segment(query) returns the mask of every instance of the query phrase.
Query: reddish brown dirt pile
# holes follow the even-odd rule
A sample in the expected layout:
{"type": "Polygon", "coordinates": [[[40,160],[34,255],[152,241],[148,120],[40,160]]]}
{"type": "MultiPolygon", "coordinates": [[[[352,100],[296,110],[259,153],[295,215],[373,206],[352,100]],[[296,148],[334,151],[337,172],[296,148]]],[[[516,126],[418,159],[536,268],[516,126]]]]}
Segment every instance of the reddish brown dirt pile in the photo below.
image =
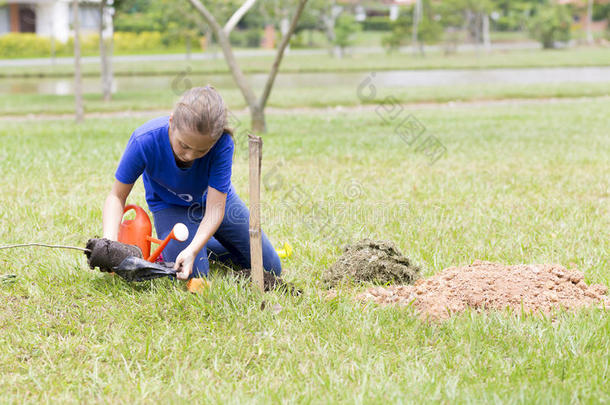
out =
{"type": "Polygon", "coordinates": [[[374,287],[359,295],[357,299],[370,300],[382,305],[393,305],[405,306],[412,303],[417,311],[423,318],[444,319],[454,314],[470,308],[480,311],[487,310],[502,310],[508,307],[517,312],[547,314],[555,308],[573,309],[587,306],[596,305],[610,309],[610,298],[606,295],[609,289],[601,284],[587,285],[583,280],[583,273],[579,271],[569,270],[559,265],[551,264],[506,266],[490,262],[476,261],[471,265],[460,267],[451,267],[427,279],[420,279],[413,285],[400,285],[385,287],[374,287]]]}

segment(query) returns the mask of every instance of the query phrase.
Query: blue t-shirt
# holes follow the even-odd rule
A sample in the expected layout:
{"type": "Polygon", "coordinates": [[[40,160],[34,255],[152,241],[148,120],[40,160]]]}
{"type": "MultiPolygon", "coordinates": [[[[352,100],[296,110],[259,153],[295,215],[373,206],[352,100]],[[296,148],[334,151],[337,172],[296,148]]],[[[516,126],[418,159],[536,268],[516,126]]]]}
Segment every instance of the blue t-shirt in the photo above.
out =
{"type": "Polygon", "coordinates": [[[184,169],[177,166],[169,139],[169,117],[165,116],[151,120],[135,130],[130,138],[115,174],[116,179],[125,184],[133,184],[143,173],[143,180],[146,192],[146,200],[151,212],[156,212],[173,205],[188,206],[198,203],[203,204],[208,186],[227,194],[231,191],[231,179],[234,144],[232,138],[228,133],[224,133],[206,155],[195,160],[190,167],[184,169]]]}

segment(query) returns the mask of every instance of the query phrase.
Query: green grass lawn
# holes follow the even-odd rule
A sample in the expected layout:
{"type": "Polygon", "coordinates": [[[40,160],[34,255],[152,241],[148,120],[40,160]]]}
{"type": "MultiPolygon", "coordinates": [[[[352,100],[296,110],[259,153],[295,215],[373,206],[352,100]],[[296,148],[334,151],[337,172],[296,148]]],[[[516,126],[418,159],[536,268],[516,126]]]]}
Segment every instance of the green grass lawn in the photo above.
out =
{"type": "MultiPolygon", "coordinates": [[[[604,47],[581,47],[561,50],[528,50],[494,51],[488,53],[462,52],[446,56],[441,52],[430,52],[424,57],[414,55],[410,53],[357,53],[339,59],[326,54],[313,55],[286,54],[279,69],[284,72],[360,71],[416,69],[448,69],[512,67],[602,66],[610,66],[610,52],[604,47]]],[[[175,61],[153,62],[114,62],[113,68],[116,75],[142,75],[177,74],[188,69],[194,74],[201,73],[218,73],[229,72],[221,52],[217,52],[217,59],[194,61],[175,61]]],[[[73,75],[73,65],[7,67],[0,68],[0,77],[29,77],[58,76],[69,77],[73,75]]],[[[238,57],[242,70],[247,73],[268,72],[273,60],[272,56],[238,57]]],[[[83,64],[83,75],[98,76],[100,71],[99,63],[83,64]]]]}
{"type": "MultiPolygon", "coordinates": [[[[484,84],[441,86],[396,87],[375,83],[376,91],[376,99],[368,100],[370,93],[368,87],[363,87],[362,92],[358,94],[358,87],[367,76],[363,74],[362,79],[355,79],[353,85],[316,86],[283,88],[279,86],[273,90],[267,105],[269,107],[285,109],[300,107],[325,107],[373,105],[384,99],[402,103],[445,103],[455,101],[488,101],[510,99],[573,98],[580,97],[601,97],[610,95],[610,82],[593,83],[519,84],[484,84]]],[[[170,110],[179,97],[168,85],[167,89],[149,89],[141,91],[116,91],[111,102],[104,102],[100,94],[90,93],[84,95],[86,112],[114,112],[157,110],[170,110]]],[[[74,112],[74,96],[67,95],[8,94],[0,94],[0,115],[45,114],[69,114],[74,112]]],[[[240,91],[233,86],[229,88],[218,87],[231,109],[242,109],[247,106],[240,91]]],[[[201,78],[192,81],[192,85],[204,85],[209,83],[201,78]]],[[[261,90],[256,88],[256,94],[260,96],[261,90]]]]}
{"type": "MultiPolygon", "coordinates": [[[[339,257],[341,244],[364,236],[393,240],[408,257],[423,267],[425,276],[478,259],[507,263],[573,263],[585,273],[585,281],[609,285],[610,197],[610,140],[607,125],[610,101],[604,99],[581,102],[408,110],[447,148],[447,154],[431,166],[425,153],[405,144],[394,132],[398,120],[385,121],[373,112],[296,113],[269,116],[263,156],[263,227],[275,245],[288,241],[296,248],[294,256],[284,261],[284,277],[304,289],[302,297],[286,297],[272,292],[262,296],[215,268],[212,288],[203,295],[189,295],[182,285],[165,279],[134,285],[87,268],[85,257],[76,252],[32,248],[0,252],[0,274],[17,274],[15,283],[0,283],[0,398],[5,402],[181,402],[188,399],[214,403],[270,402],[345,403],[398,402],[574,402],[597,403],[610,401],[607,383],[610,373],[610,320],[606,311],[591,309],[544,318],[522,317],[507,313],[465,313],[441,324],[421,322],[410,310],[362,306],[351,298],[364,287],[344,287],[335,298],[326,301],[321,279],[324,270],[339,257]]],[[[0,244],[37,241],[83,245],[88,238],[101,233],[101,206],[113,180],[113,171],[131,132],[145,120],[141,118],[90,119],[81,127],[66,121],[3,122],[0,132],[0,168],[4,179],[0,199],[0,244]]],[[[247,164],[242,137],[238,133],[233,179],[237,191],[247,200],[247,164]]],[[[143,187],[139,181],[129,201],[144,204],[143,187]]]]}

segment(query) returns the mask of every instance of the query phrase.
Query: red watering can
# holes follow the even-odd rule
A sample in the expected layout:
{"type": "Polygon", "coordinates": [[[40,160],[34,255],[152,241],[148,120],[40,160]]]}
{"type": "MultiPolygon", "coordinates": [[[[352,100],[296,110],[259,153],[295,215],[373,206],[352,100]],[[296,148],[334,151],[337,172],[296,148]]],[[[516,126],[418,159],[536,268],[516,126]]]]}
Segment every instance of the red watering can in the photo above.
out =
{"type": "Polygon", "coordinates": [[[172,239],[182,242],[187,240],[189,235],[187,227],[182,223],[177,223],[169,234],[163,241],[152,237],[152,225],[149,217],[144,209],[136,205],[128,205],[124,208],[123,215],[131,210],[135,210],[135,218],[130,220],[125,220],[120,224],[118,236],[118,241],[124,243],[138,246],[142,252],[143,258],[150,262],[155,262],[163,250],[172,239]],[[151,254],[151,241],[159,245],[155,251],[151,254]]]}

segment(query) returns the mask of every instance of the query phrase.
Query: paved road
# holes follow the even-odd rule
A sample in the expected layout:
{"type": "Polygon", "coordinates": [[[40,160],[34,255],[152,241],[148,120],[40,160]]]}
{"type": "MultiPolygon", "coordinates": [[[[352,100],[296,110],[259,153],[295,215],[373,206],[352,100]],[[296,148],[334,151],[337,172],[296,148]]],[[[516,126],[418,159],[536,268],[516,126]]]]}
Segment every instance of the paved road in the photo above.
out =
{"type": "MultiPolygon", "coordinates": [[[[48,66],[53,64],[60,65],[74,64],[73,58],[69,57],[61,57],[54,60],[49,58],[13,59],[0,59],[0,67],[48,66]]],[[[154,54],[152,55],[127,55],[113,56],[113,62],[136,62],[159,61],[179,61],[187,59],[185,54],[154,54]]],[[[539,49],[540,45],[535,42],[520,42],[518,43],[500,43],[492,45],[492,50],[509,50],[532,49],[539,49]]],[[[273,56],[276,50],[250,49],[252,50],[235,50],[234,52],[237,57],[246,57],[273,56]]],[[[311,55],[324,54],[328,53],[328,49],[292,49],[287,51],[287,54],[296,55],[311,55]]],[[[206,60],[222,58],[222,52],[218,51],[203,53],[193,53],[190,60],[206,60]]],[[[355,47],[349,49],[349,53],[383,53],[386,49],[379,47],[355,47]]],[[[83,64],[95,63],[99,63],[99,57],[96,56],[82,57],[83,64]]],[[[458,47],[458,51],[471,51],[478,48],[471,44],[465,44],[458,47]]],[[[442,46],[430,46],[425,49],[432,51],[442,50],[442,46]]],[[[400,52],[412,52],[412,47],[401,47],[400,52]]]]}

